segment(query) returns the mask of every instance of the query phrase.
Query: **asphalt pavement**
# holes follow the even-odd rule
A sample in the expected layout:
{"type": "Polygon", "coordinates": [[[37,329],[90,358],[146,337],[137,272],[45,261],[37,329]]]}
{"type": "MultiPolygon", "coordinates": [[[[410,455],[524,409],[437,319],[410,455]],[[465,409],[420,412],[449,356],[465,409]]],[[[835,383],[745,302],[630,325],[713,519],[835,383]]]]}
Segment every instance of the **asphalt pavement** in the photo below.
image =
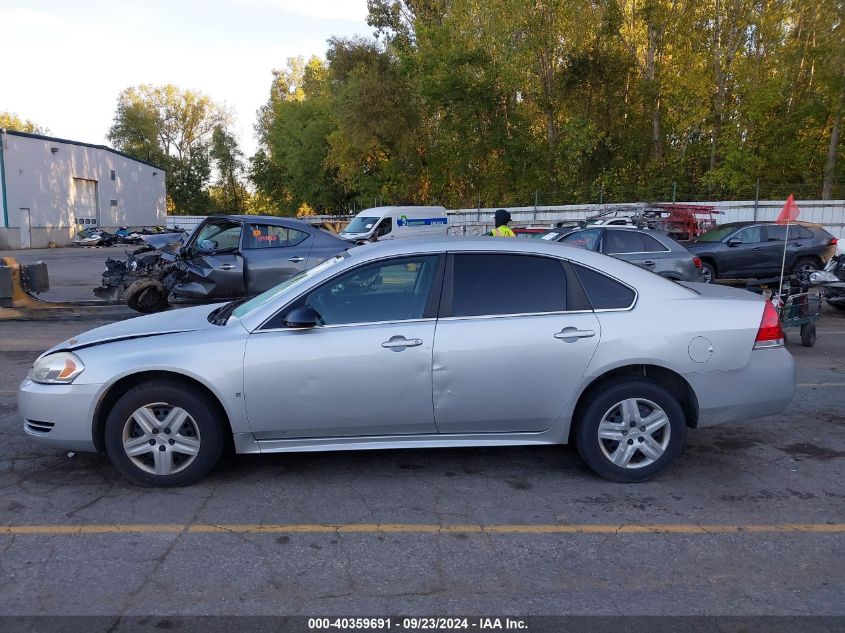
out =
{"type": "MultiPolygon", "coordinates": [[[[22,432],[14,391],[36,355],[53,344],[101,323],[97,321],[0,322],[0,615],[62,614],[97,615],[285,614],[334,615],[374,614],[845,615],[845,315],[826,309],[815,348],[801,348],[794,333],[788,346],[798,362],[798,393],[783,415],[690,432],[685,455],[656,480],[634,486],[609,483],[589,473],[570,447],[380,451],[231,457],[197,485],[180,489],[143,489],[120,478],[105,456],[69,453],[34,444],[22,432]]],[[[77,273],[66,273],[77,289],[85,286],[77,273]]],[[[84,256],[68,254],[65,269],[84,256]]]]}

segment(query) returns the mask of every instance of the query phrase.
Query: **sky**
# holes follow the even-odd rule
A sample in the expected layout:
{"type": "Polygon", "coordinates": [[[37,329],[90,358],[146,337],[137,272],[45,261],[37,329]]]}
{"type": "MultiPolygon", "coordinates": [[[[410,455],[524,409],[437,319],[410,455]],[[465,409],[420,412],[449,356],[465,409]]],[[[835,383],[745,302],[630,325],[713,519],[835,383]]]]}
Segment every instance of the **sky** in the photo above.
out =
{"type": "Polygon", "coordinates": [[[107,144],[106,135],[113,118],[118,95],[125,88],[143,83],[160,84],[172,83],[184,89],[196,89],[228,107],[235,114],[235,128],[246,156],[257,148],[253,129],[256,111],[268,98],[273,68],[283,68],[290,56],[324,56],[328,37],[372,36],[373,29],[366,25],[366,0],[0,0],[0,111],[11,111],[48,129],[52,136],[96,144],[107,144]]]}

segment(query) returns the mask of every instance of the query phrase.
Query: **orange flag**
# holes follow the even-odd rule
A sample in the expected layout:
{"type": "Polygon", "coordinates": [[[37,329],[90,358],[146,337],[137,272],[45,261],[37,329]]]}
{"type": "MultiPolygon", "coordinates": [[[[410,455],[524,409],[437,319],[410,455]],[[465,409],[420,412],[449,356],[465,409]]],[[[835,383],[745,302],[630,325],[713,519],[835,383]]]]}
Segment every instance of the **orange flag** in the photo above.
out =
{"type": "Polygon", "coordinates": [[[776,220],[776,224],[787,224],[792,223],[799,217],[799,209],[791,193],[776,220]]]}

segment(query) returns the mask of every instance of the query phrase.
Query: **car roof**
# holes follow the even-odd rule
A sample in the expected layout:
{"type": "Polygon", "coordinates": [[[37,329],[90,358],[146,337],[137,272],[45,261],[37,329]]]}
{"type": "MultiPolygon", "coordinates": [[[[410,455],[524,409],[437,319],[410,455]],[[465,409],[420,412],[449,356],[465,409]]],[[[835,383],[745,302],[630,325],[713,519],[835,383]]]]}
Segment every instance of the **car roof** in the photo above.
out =
{"type": "MultiPolygon", "coordinates": [[[[774,225],[778,223],[774,220],[758,220],[756,221],[737,221],[718,224],[715,228],[729,227],[738,228],[747,226],[766,225],[774,225]]],[[[803,220],[797,220],[789,222],[792,225],[799,225],[807,227],[819,228],[823,228],[822,226],[816,223],[801,221],[803,220]]]]}
{"type": "MultiPolygon", "coordinates": [[[[659,284],[662,292],[678,298],[688,298],[689,290],[647,270],[622,260],[579,248],[572,247],[556,242],[498,237],[479,237],[437,236],[435,237],[395,239],[355,246],[346,249],[347,256],[334,267],[324,270],[311,281],[316,285],[335,275],[359,265],[390,257],[412,256],[450,252],[473,252],[489,254],[522,254],[545,255],[581,264],[617,279],[639,290],[659,284]]],[[[250,332],[258,327],[278,309],[278,301],[274,301],[245,316],[242,323],[250,332]]],[[[288,301],[292,296],[280,295],[279,300],[288,301]]],[[[290,289],[293,294],[298,293],[301,289],[290,289]]]]}
{"type": "Polygon", "coordinates": [[[207,217],[213,219],[228,220],[242,222],[254,222],[258,221],[264,223],[274,225],[294,225],[313,226],[308,223],[296,218],[283,216],[254,215],[244,214],[215,214],[207,217]]]}

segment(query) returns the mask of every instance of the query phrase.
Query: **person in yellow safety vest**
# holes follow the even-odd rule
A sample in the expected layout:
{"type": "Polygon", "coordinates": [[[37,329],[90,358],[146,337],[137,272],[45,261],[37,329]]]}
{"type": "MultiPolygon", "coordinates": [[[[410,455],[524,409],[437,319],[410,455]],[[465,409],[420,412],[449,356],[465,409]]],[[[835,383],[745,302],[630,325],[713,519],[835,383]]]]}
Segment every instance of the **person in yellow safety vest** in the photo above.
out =
{"type": "Polygon", "coordinates": [[[511,220],[511,215],[506,209],[498,209],[495,213],[495,221],[494,219],[495,228],[489,233],[493,236],[504,237],[516,237],[515,233],[510,228],[508,224],[511,220]]]}

